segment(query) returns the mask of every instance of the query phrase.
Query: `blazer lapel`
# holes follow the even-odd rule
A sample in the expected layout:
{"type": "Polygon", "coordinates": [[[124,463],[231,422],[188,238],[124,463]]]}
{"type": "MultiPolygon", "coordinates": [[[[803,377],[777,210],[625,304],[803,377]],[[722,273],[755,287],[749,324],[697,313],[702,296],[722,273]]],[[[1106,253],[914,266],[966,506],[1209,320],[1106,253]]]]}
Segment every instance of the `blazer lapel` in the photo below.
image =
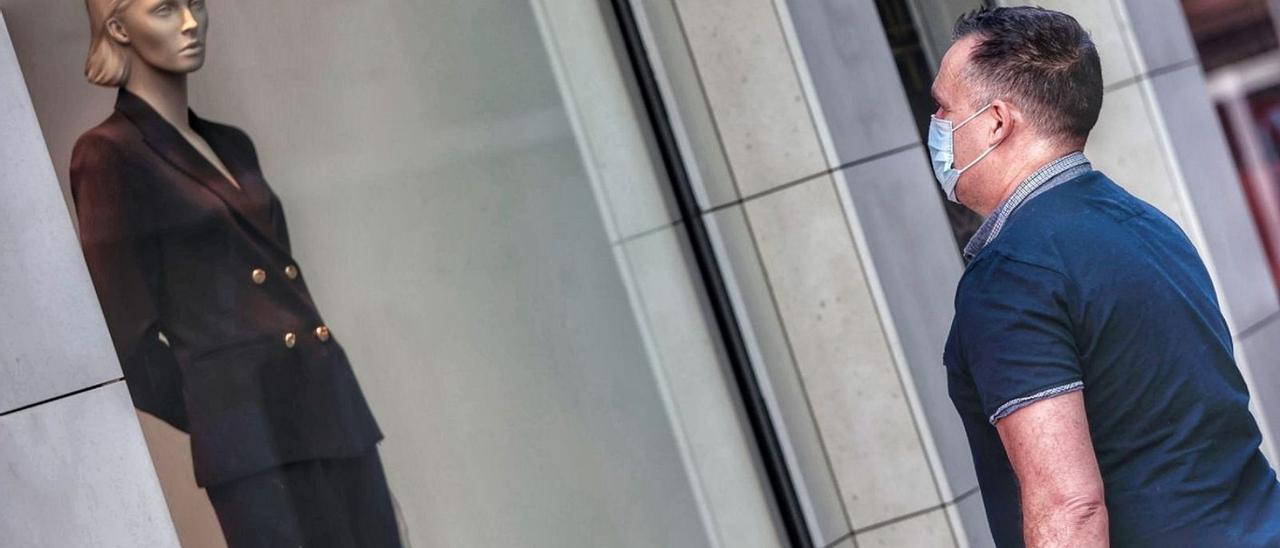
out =
{"type": "MultiPolygon", "coordinates": [[[[117,99],[116,108],[128,117],[141,131],[147,144],[168,162],[201,184],[217,196],[225,203],[236,218],[285,255],[289,254],[267,226],[268,220],[252,212],[249,192],[254,192],[242,177],[238,178],[243,188],[239,190],[165,119],[141,98],[121,87],[117,99]]],[[[213,132],[199,130],[206,128],[201,119],[188,109],[189,120],[192,126],[206,141],[231,173],[247,173],[236,154],[229,151],[229,147],[213,132]]]]}

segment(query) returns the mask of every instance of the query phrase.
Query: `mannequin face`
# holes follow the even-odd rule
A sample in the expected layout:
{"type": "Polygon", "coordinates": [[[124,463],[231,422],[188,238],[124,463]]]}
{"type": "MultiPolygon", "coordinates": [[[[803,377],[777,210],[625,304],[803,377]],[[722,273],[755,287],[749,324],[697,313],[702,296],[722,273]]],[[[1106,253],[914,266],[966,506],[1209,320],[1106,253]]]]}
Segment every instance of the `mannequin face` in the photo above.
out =
{"type": "Polygon", "coordinates": [[[177,74],[185,74],[197,70],[203,65],[205,57],[205,41],[208,25],[208,17],[204,0],[133,0],[119,15],[108,23],[108,31],[115,40],[133,50],[138,61],[161,71],[177,74]]]}

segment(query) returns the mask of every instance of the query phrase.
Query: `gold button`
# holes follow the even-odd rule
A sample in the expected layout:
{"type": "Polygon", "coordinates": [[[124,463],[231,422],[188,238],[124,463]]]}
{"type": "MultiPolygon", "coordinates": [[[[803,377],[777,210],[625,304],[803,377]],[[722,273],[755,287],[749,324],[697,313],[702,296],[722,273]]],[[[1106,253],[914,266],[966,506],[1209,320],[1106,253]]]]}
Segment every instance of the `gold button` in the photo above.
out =
{"type": "Polygon", "coordinates": [[[296,266],[291,264],[285,267],[284,271],[286,276],[291,280],[296,279],[299,272],[296,266]]]}
{"type": "Polygon", "coordinates": [[[330,332],[326,325],[321,325],[316,327],[314,331],[315,335],[319,340],[323,342],[328,340],[330,336],[330,332]]]}
{"type": "Polygon", "coordinates": [[[262,284],[265,282],[267,273],[264,269],[258,268],[252,269],[251,275],[252,279],[255,284],[262,284]]]}
{"type": "Polygon", "coordinates": [[[293,348],[296,343],[296,336],[294,332],[289,332],[284,335],[284,344],[289,348],[293,348]]]}

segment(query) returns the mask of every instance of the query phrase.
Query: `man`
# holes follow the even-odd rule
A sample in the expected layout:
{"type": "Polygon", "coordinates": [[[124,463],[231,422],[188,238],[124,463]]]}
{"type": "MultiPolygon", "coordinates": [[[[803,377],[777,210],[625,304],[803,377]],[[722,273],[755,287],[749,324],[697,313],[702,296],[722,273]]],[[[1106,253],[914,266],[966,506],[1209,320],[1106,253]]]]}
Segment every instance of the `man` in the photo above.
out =
{"type": "Polygon", "coordinates": [[[957,289],[955,318],[944,354],[950,394],[965,424],[992,532],[999,546],[1280,546],[1280,484],[1260,449],[1260,432],[1248,409],[1247,390],[1234,361],[1232,343],[1208,274],[1190,241],[1174,222],[1091,167],[1081,151],[1099,115],[1103,94],[1098,54],[1086,31],[1070,16],[1036,7],[983,9],[961,17],[932,89],[938,106],[928,139],[936,175],[947,195],[988,218],[964,250],[967,266],[957,289]]]}

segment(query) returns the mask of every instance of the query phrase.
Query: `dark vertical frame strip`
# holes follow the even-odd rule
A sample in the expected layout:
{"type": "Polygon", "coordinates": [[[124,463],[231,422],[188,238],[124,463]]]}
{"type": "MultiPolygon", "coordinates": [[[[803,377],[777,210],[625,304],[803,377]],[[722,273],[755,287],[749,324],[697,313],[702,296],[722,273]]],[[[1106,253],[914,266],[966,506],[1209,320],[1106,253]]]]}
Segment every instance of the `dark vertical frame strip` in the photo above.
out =
{"type": "Polygon", "coordinates": [[[688,237],[743,404],[773,493],[776,505],[791,545],[802,548],[813,547],[797,492],[787,465],[779,438],[750,360],[725,282],[678,146],[675,134],[629,0],[611,0],[620,30],[664,165],[677,201],[682,222],[688,237]]]}

